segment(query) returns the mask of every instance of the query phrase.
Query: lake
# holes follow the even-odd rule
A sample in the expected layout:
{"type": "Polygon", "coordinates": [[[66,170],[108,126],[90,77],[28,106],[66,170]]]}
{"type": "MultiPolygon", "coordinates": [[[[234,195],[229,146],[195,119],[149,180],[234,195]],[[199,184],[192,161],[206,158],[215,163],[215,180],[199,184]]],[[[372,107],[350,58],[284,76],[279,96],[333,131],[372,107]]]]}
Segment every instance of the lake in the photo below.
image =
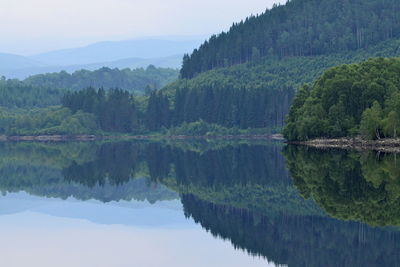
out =
{"type": "Polygon", "coordinates": [[[277,142],[241,141],[163,141],[40,143],[27,142],[11,143],[0,143],[0,249],[2,266],[92,266],[96,267],[155,266],[216,266],[400,266],[400,162],[394,154],[337,150],[321,150],[297,146],[290,146],[277,142]]]}

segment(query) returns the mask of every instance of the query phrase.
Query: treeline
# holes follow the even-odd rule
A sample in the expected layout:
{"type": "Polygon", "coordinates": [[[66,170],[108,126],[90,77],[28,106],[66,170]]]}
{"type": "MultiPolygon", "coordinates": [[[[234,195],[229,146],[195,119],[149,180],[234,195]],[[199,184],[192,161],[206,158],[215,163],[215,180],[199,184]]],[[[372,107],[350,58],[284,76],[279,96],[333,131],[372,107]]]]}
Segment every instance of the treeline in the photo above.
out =
{"type": "Polygon", "coordinates": [[[3,77],[0,81],[0,107],[9,108],[7,109],[16,108],[30,108],[45,107],[59,104],[61,98],[66,91],[54,88],[37,86],[33,85],[29,85],[23,82],[16,80],[7,80],[3,77]]]}
{"type": "Polygon", "coordinates": [[[290,57],[279,60],[262,60],[256,63],[249,63],[205,72],[190,80],[182,79],[160,90],[153,91],[147,96],[123,94],[124,108],[119,107],[118,101],[113,104],[106,99],[107,89],[102,90],[101,96],[95,95],[93,90],[71,93],[74,97],[74,104],[65,104],[70,112],[60,111],[52,115],[58,108],[46,108],[50,105],[59,105],[66,91],[29,86],[16,80],[0,80],[0,106],[8,109],[1,112],[2,124],[2,133],[18,134],[93,133],[104,131],[140,133],[170,130],[171,134],[205,135],[210,134],[235,134],[256,129],[265,133],[277,130],[283,125],[296,89],[306,83],[314,81],[328,68],[339,64],[356,62],[378,56],[392,57],[400,55],[398,49],[400,42],[396,40],[391,40],[375,46],[360,50],[329,55],[309,57],[290,57]],[[83,125],[82,113],[95,115],[94,124],[83,125]],[[72,118],[77,110],[83,110],[78,114],[80,118],[72,118]],[[63,120],[70,121],[74,127],[66,123],[61,127],[63,120]],[[99,104],[103,105],[102,109],[92,107],[99,104]],[[47,107],[39,111],[29,109],[47,107]],[[121,120],[129,116],[125,125],[121,120]],[[24,110],[10,110],[10,108],[23,108],[24,110]],[[101,109],[111,113],[107,116],[101,109]],[[117,125],[112,121],[115,116],[117,125]],[[115,107],[103,106],[107,104],[115,107]],[[119,112],[122,112],[119,120],[119,112]],[[65,114],[60,116],[55,114],[65,114]]]}
{"type": "Polygon", "coordinates": [[[175,96],[175,107],[173,121],[175,125],[179,125],[185,122],[188,123],[200,120],[203,120],[209,123],[218,124],[230,128],[235,127],[243,129],[252,128],[266,128],[281,127],[287,110],[294,94],[293,88],[287,88],[280,90],[270,90],[262,85],[258,88],[249,89],[243,88],[236,89],[233,84],[222,84],[219,86],[212,85],[203,87],[196,84],[191,88],[185,87],[177,89],[175,96]]]}
{"type": "Polygon", "coordinates": [[[0,109],[0,135],[6,135],[10,136],[15,135],[52,135],[57,134],[68,135],[95,134],[99,132],[100,130],[96,122],[95,115],[81,111],[74,113],[69,108],[51,107],[46,108],[30,109],[27,113],[27,110],[17,110],[9,111],[0,109]]]}
{"type": "Polygon", "coordinates": [[[294,92],[290,89],[278,91],[261,89],[255,90],[251,90],[243,88],[237,90],[228,84],[215,87],[211,86],[207,88],[193,84],[193,87],[189,86],[185,86],[178,88],[173,98],[174,107],[170,110],[168,98],[162,93],[155,93],[150,96],[147,112],[147,121],[150,130],[158,130],[163,127],[178,126],[184,123],[196,122],[201,120],[210,124],[217,124],[229,128],[235,127],[243,129],[252,128],[270,128],[282,126],[286,112],[290,104],[294,92]]]}
{"type": "Polygon", "coordinates": [[[225,129],[234,127],[238,129],[259,128],[271,128],[275,126],[281,126],[284,119],[285,112],[284,108],[288,108],[293,92],[281,92],[261,90],[257,91],[247,90],[236,90],[230,89],[204,91],[200,89],[192,91],[188,89],[179,89],[171,102],[167,95],[160,91],[152,92],[148,99],[145,110],[136,106],[143,106],[141,99],[130,94],[126,90],[112,89],[107,92],[103,89],[88,88],[80,91],[66,93],[62,100],[62,105],[75,113],[79,111],[86,113],[94,114],[96,118],[96,123],[102,131],[109,132],[131,133],[165,131],[170,128],[174,128],[174,132],[181,132],[186,130],[181,127],[189,123],[196,123],[189,126],[197,131],[192,135],[205,134],[209,132],[217,133],[230,132],[225,129]],[[200,127],[195,127],[197,123],[201,123],[200,127]],[[279,101],[282,105],[278,105],[279,101]]]}
{"type": "MultiPolygon", "coordinates": [[[[301,84],[315,79],[325,68],[343,62],[351,62],[363,59],[380,51],[381,54],[395,55],[398,42],[390,42],[363,52],[346,53],[312,58],[292,58],[280,61],[275,64],[248,64],[206,72],[191,80],[181,80],[161,90],[152,92],[147,99],[131,96],[126,92],[122,94],[122,90],[110,90],[110,96],[119,91],[119,100],[107,101],[106,91],[90,89],[67,94],[62,103],[74,112],[78,110],[95,114],[99,119],[100,128],[104,130],[129,133],[136,130],[145,131],[165,131],[169,129],[177,129],[170,132],[192,132],[198,130],[200,135],[205,132],[236,133],[242,129],[278,129],[284,125],[285,117],[293,100],[295,88],[301,84]],[[125,126],[108,126],[116,123],[121,125],[125,122],[125,126]],[[237,130],[228,131],[223,128],[237,130]]],[[[344,136],[360,132],[361,113],[377,99],[381,106],[388,105],[384,103],[384,98],[379,98],[379,90],[375,92],[377,84],[387,88],[391,82],[389,78],[381,81],[383,73],[388,77],[387,70],[392,71],[392,79],[396,74],[396,60],[375,59],[363,64],[332,68],[313,87],[324,92],[323,83],[331,86],[329,95],[336,97],[326,97],[330,102],[323,101],[323,113],[313,101],[307,104],[310,108],[301,110],[305,112],[303,117],[297,110],[309,95],[314,97],[310,86],[305,86],[299,91],[286,124],[285,135],[291,140],[298,138],[304,139],[321,136],[344,136]],[[353,84],[357,84],[351,92],[347,88],[353,84]],[[332,83],[330,77],[334,77],[338,82],[332,83]],[[343,108],[339,101],[346,102],[343,108]],[[319,130],[324,132],[310,133],[319,130]],[[306,113],[313,112],[314,116],[306,113]]],[[[381,136],[395,136],[400,130],[382,126],[381,136]]],[[[387,109],[381,117],[383,121],[390,122],[386,117],[392,110],[387,109]]],[[[390,124],[396,118],[392,112],[390,124]]]]}
{"type": "Polygon", "coordinates": [[[359,64],[345,65],[335,67],[329,70],[311,86],[306,85],[299,90],[294,100],[288,116],[284,130],[284,135],[289,140],[306,140],[319,137],[339,137],[360,135],[370,139],[378,139],[382,137],[397,137],[400,130],[400,59],[394,59],[376,58],[359,64]]]}
{"type": "Polygon", "coordinates": [[[96,90],[93,88],[88,88],[83,90],[75,92],[69,92],[65,94],[61,101],[63,106],[70,109],[74,113],[78,111],[82,111],[87,113],[94,114],[96,118],[96,123],[102,131],[111,132],[131,133],[139,127],[139,112],[135,105],[134,99],[128,91],[117,89],[112,89],[107,92],[103,88],[96,90]]]}
{"type": "Polygon", "coordinates": [[[251,61],[256,61],[265,56],[269,57],[310,56],[335,53],[341,51],[347,51],[366,48],[388,39],[400,37],[400,6],[397,0],[300,0],[290,0],[283,6],[277,6],[258,16],[252,16],[241,22],[233,24],[229,31],[213,36],[190,55],[184,56],[181,74],[182,78],[191,78],[204,71],[222,67],[226,67],[251,61]]]}
{"type": "Polygon", "coordinates": [[[104,68],[94,71],[82,70],[69,74],[66,72],[43,74],[32,76],[22,81],[15,79],[7,79],[3,76],[0,80],[0,107],[9,109],[20,108],[26,109],[47,107],[61,104],[61,99],[67,91],[78,91],[84,88],[92,87],[99,88],[104,88],[106,91],[113,88],[123,88],[131,93],[150,94],[151,92],[161,88],[167,84],[176,80],[178,76],[178,71],[173,69],[156,68],[150,65],[147,69],[122,69],[124,70],[104,68]]]}
{"type": "MultiPolygon", "coordinates": [[[[283,125],[293,99],[295,90],[304,84],[315,81],[328,68],[345,63],[351,63],[365,60],[371,57],[383,56],[388,57],[399,55],[398,49],[400,42],[396,40],[391,40],[369,48],[360,50],[313,57],[294,57],[272,60],[262,60],[256,63],[250,63],[204,72],[192,79],[182,79],[168,86],[153,96],[163,97],[168,96],[171,110],[167,109],[163,101],[152,101],[153,104],[159,102],[158,114],[169,114],[169,119],[163,119],[163,123],[156,125],[155,129],[171,126],[175,127],[200,120],[210,124],[216,124],[229,128],[245,129],[250,128],[279,128],[283,125]]],[[[149,120],[157,121],[157,112],[153,112],[153,115],[149,114],[149,120]]],[[[152,105],[152,111],[158,110],[152,105]]]]}
{"type": "Polygon", "coordinates": [[[48,88],[57,88],[66,89],[74,91],[80,90],[83,88],[91,87],[108,89],[115,88],[123,88],[130,92],[144,92],[159,89],[171,82],[175,81],[178,77],[178,70],[167,68],[157,68],[151,65],[145,69],[141,68],[135,69],[112,69],[105,67],[94,71],[84,70],[75,71],[74,73],[70,74],[64,71],[57,73],[40,74],[28,77],[23,82],[28,85],[37,87],[48,88]]]}

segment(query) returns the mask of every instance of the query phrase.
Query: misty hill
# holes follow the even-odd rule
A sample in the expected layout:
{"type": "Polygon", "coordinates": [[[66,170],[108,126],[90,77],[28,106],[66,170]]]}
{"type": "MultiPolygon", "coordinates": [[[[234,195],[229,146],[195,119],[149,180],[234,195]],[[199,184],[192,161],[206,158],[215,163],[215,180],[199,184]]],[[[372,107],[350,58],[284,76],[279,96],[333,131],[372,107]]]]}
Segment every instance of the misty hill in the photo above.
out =
{"type": "MultiPolygon", "coordinates": [[[[44,65],[35,60],[25,57],[17,55],[12,54],[0,53],[0,72],[5,69],[11,70],[13,69],[26,68],[39,67],[44,65]]],[[[0,73],[1,76],[4,73],[0,73]]]]}
{"type": "Polygon", "coordinates": [[[124,69],[122,68],[145,68],[150,65],[163,68],[181,68],[183,55],[191,51],[202,42],[193,39],[187,40],[172,37],[169,39],[154,39],[132,40],[94,43],[85,47],[57,50],[28,57],[8,54],[0,54],[0,76],[4,76],[10,78],[24,79],[32,75],[64,71],[71,73],[75,71],[84,69],[89,70],[95,70],[103,67],[124,69]]]}
{"type": "Polygon", "coordinates": [[[90,64],[92,63],[116,61],[117,60],[129,58],[140,58],[144,59],[161,58],[187,53],[191,51],[201,43],[197,40],[177,40],[155,39],[145,39],[141,40],[132,40],[100,42],[89,45],[85,47],[59,50],[53,51],[32,56],[31,59],[50,65],[59,65],[57,66],[90,64]]]}
{"type": "Polygon", "coordinates": [[[71,74],[76,71],[82,70],[86,70],[93,71],[104,67],[111,68],[117,68],[121,69],[128,68],[134,69],[135,68],[145,68],[151,65],[162,68],[170,68],[179,69],[182,65],[182,61],[183,53],[182,55],[178,55],[160,58],[145,59],[143,58],[128,58],[115,61],[107,62],[103,62],[88,64],[80,65],[58,66],[38,66],[22,67],[14,69],[0,69],[0,75],[13,79],[24,79],[32,75],[52,73],[64,71],[71,74]]]}
{"type": "MultiPolygon", "coordinates": [[[[121,88],[132,93],[145,92],[145,89],[154,90],[162,87],[178,78],[179,71],[175,69],[163,68],[157,68],[151,65],[145,69],[141,68],[135,69],[112,69],[104,67],[94,71],[82,70],[74,72],[70,74],[64,71],[57,73],[40,74],[31,76],[24,80],[10,79],[0,79],[0,108],[31,108],[46,107],[61,104],[61,97],[68,91],[75,91],[90,87],[109,89],[121,88]]],[[[0,116],[0,132],[8,124],[3,121],[4,117],[0,116]]]]}
{"type": "Polygon", "coordinates": [[[213,36],[190,55],[185,56],[182,72],[183,77],[190,78],[204,71],[217,68],[230,66],[256,60],[264,56],[272,56],[280,58],[298,56],[311,56],[329,54],[345,51],[352,51],[363,48],[367,48],[389,39],[400,37],[400,6],[398,0],[302,0],[292,0],[281,6],[277,6],[258,16],[252,16],[241,22],[234,24],[228,32],[213,36]]]}
{"type": "MultiPolygon", "coordinates": [[[[364,61],[371,57],[393,57],[400,56],[400,21],[398,1],[363,0],[345,1],[324,0],[320,1],[310,0],[292,0],[285,5],[276,7],[257,17],[251,17],[240,23],[234,25],[229,32],[212,37],[190,55],[185,56],[181,73],[183,78],[160,92],[171,98],[174,104],[171,121],[176,124],[192,123],[200,120],[228,127],[235,127],[243,129],[254,128],[263,128],[276,129],[282,127],[292,101],[294,93],[302,84],[313,82],[328,68],[338,65],[364,61]]],[[[162,110],[163,104],[161,100],[159,109],[162,110]]]]}
{"type": "Polygon", "coordinates": [[[93,71],[85,70],[76,71],[71,74],[64,71],[57,73],[40,74],[29,77],[23,81],[24,84],[35,87],[55,88],[72,90],[76,91],[87,87],[104,88],[104,89],[119,88],[129,91],[129,92],[138,91],[144,92],[147,86],[152,90],[158,89],[176,80],[179,74],[178,70],[167,68],[157,68],[151,65],[145,69],[141,68],[133,69],[113,69],[105,67],[93,71]]]}

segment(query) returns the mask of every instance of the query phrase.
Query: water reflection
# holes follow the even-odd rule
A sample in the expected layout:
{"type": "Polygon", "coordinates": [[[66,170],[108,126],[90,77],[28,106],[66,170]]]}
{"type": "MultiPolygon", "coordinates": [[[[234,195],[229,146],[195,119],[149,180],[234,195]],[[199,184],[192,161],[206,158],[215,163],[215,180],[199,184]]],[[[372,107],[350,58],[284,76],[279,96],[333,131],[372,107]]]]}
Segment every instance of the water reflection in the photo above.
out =
{"type": "Polygon", "coordinates": [[[214,204],[200,199],[192,195],[182,197],[186,215],[192,218],[215,236],[230,240],[236,248],[244,249],[253,255],[262,255],[277,264],[284,264],[290,266],[397,266],[400,261],[400,233],[385,229],[371,228],[357,222],[344,222],[330,219],[322,216],[296,215],[289,214],[272,217],[231,206],[214,204]]]}
{"type": "MultiPolygon", "coordinates": [[[[6,214],[19,214],[24,211],[39,212],[58,217],[86,219],[97,224],[120,224],[133,227],[175,224],[175,229],[196,229],[207,235],[205,229],[218,238],[205,241],[202,248],[191,249],[186,245],[196,241],[183,238],[181,234],[169,235],[174,244],[184,246],[185,254],[195,256],[199,249],[205,257],[213,255],[215,260],[207,266],[233,266],[233,259],[241,255],[241,265],[252,266],[260,263],[260,256],[265,266],[269,260],[275,264],[295,266],[395,266],[400,260],[400,233],[394,226],[399,225],[398,176],[397,160],[395,156],[379,154],[363,154],[341,151],[323,151],[294,147],[285,147],[278,143],[221,142],[215,143],[199,142],[120,142],[116,143],[78,143],[68,144],[0,143],[0,189],[6,196],[0,198],[0,210],[7,210],[6,214]],[[221,242],[220,238],[228,241],[237,251],[221,252],[220,259],[215,258],[215,253],[206,248],[221,242]],[[46,202],[46,208],[31,207],[17,210],[9,207],[22,205],[14,199],[25,191],[24,203],[36,203],[31,198],[46,202]],[[371,227],[363,223],[375,226],[393,226],[383,228],[371,227]],[[57,201],[54,205],[49,208],[48,201],[57,201]]],[[[188,266],[188,261],[173,266],[188,266]]],[[[148,255],[158,252],[152,249],[148,255]]],[[[5,219],[1,215],[0,225],[5,219]]]]}
{"type": "Polygon", "coordinates": [[[391,155],[373,152],[365,152],[361,153],[341,150],[321,150],[303,147],[294,146],[286,148],[285,153],[288,167],[292,175],[294,183],[304,197],[314,199],[330,216],[344,220],[351,220],[363,222],[373,226],[400,226],[400,164],[397,160],[396,155],[391,155]]]}

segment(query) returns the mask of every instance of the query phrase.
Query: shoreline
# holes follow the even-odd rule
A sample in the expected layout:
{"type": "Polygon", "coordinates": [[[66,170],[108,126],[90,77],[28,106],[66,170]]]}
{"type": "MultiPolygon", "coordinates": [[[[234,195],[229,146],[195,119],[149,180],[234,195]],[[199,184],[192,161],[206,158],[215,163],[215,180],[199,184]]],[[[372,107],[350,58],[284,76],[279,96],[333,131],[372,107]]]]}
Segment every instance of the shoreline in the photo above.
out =
{"type": "Polygon", "coordinates": [[[324,139],[322,138],[305,141],[291,141],[287,142],[288,144],[301,145],[312,147],[320,149],[337,149],[354,150],[363,151],[370,150],[382,152],[396,153],[400,153],[400,138],[387,138],[376,140],[365,140],[358,137],[354,138],[345,137],[341,138],[324,139]]]}
{"type": "Polygon", "coordinates": [[[103,136],[89,135],[40,135],[14,136],[10,136],[0,135],[0,142],[18,142],[22,141],[35,142],[88,142],[104,140],[142,140],[159,139],[182,140],[201,140],[205,139],[224,140],[262,140],[281,141],[285,140],[282,135],[276,134],[270,135],[235,135],[213,136],[194,136],[178,135],[174,136],[160,135],[135,135],[117,136],[107,135],[103,136]]]}

